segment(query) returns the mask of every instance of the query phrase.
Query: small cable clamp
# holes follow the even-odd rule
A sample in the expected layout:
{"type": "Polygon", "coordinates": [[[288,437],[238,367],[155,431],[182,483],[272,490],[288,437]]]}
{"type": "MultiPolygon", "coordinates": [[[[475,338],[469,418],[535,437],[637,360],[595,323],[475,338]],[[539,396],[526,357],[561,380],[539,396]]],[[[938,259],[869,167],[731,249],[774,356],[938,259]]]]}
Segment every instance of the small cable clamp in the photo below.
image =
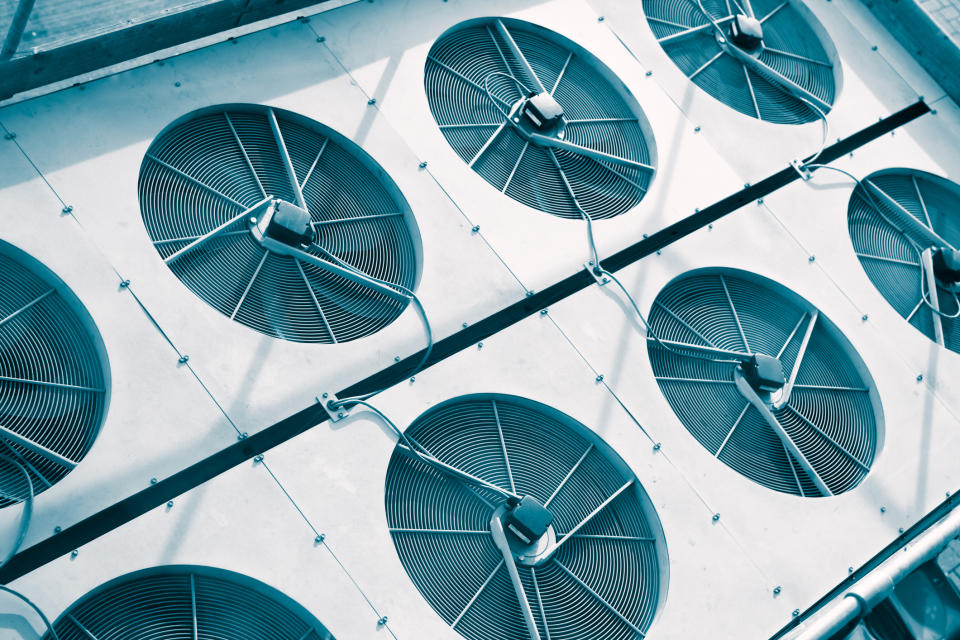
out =
{"type": "Polygon", "coordinates": [[[316,398],[328,415],[331,422],[335,423],[349,416],[349,411],[348,409],[338,405],[338,399],[335,393],[329,392],[323,392],[321,396],[316,398]]]}
{"type": "Polygon", "coordinates": [[[610,281],[609,277],[605,275],[595,266],[593,260],[583,264],[584,267],[597,282],[599,286],[604,286],[610,281]]]}
{"type": "Polygon", "coordinates": [[[809,181],[812,177],[812,173],[800,159],[793,159],[790,164],[799,174],[802,180],[809,181]]]}

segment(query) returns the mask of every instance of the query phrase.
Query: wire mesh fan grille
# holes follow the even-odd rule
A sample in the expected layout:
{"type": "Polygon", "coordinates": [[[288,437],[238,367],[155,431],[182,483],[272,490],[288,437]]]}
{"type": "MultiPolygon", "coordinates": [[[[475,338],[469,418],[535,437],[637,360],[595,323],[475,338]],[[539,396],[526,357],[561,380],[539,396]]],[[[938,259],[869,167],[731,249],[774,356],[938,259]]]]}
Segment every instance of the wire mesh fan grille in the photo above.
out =
{"type": "MultiPolygon", "coordinates": [[[[237,574],[207,568],[172,567],[131,574],[100,588],[71,606],[53,625],[60,640],[223,640],[334,640],[323,626],[297,605],[289,606],[286,597],[267,586],[249,579],[237,580],[237,574]]],[[[53,638],[48,632],[44,640],[53,638]]]]}
{"type": "Polygon", "coordinates": [[[582,218],[573,197],[592,219],[610,218],[628,211],[643,198],[653,177],[653,171],[588,157],[563,149],[550,149],[524,139],[505,119],[486,92],[485,82],[504,110],[521,97],[520,89],[510,78],[492,73],[512,75],[528,87],[536,86],[520,59],[511,50],[496,26],[500,22],[546,90],[550,91],[562,107],[566,120],[565,139],[578,145],[637,162],[650,165],[652,153],[641,126],[639,108],[625,90],[606,79],[610,75],[601,62],[557,34],[523,21],[491,19],[456,29],[440,37],[430,50],[425,69],[425,89],[431,112],[453,150],[493,187],[527,206],[565,218],[582,218]]]}
{"type": "MultiPolygon", "coordinates": [[[[923,304],[921,293],[921,271],[920,252],[928,243],[911,229],[900,232],[885,220],[894,220],[896,203],[922,224],[932,229],[954,247],[960,246],[960,219],[956,216],[960,206],[960,187],[951,182],[927,173],[903,170],[873,174],[864,181],[883,193],[869,194],[860,186],[855,187],[848,206],[848,227],[854,249],[863,268],[874,285],[901,316],[931,339],[935,339],[934,312],[923,304]]],[[[960,319],[948,317],[960,312],[956,298],[938,282],[937,287],[945,347],[960,353],[960,319]]]]}
{"type": "MultiPolygon", "coordinates": [[[[246,106],[206,112],[168,129],[151,145],[140,172],[140,201],[144,224],[159,254],[166,259],[269,195],[295,204],[297,200],[292,181],[296,179],[317,232],[316,245],[368,275],[412,289],[417,277],[417,257],[405,205],[387,186],[389,178],[359,160],[363,151],[319,124],[280,110],[246,106]],[[271,129],[271,110],[276,116],[280,137],[271,129]],[[294,176],[287,171],[284,155],[288,155],[294,176]]],[[[407,305],[375,289],[295,258],[266,251],[251,235],[247,218],[241,218],[204,244],[168,266],[199,297],[225,315],[264,334],[297,342],[326,343],[345,342],[373,334],[396,319],[407,305]]],[[[304,250],[328,263],[331,259],[313,245],[304,250]]]]}
{"type": "Polygon", "coordinates": [[[62,479],[81,461],[93,445],[106,411],[106,380],[104,365],[93,338],[72,307],[47,280],[11,255],[0,245],[0,457],[0,508],[27,498],[29,490],[22,466],[29,473],[36,495],[62,479]]]}
{"type": "MultiPolygon", "coordinates": [[[[717,40],[716,31],[694,0],[643,0],[643,8],[649,25],[666,53],[695,84],[714,97],[744,114],[774,123],[799,124],[817,120],[818,114],[801,100],[723,51],[717,40]]],[[[826,113],[834,102],[836,90],[835,71],[825,48],[805,16],[788,0],[702,0],[703,7],[724,29],[728,28],[730,16],[750,11],[762,23],[764,48],[756,58],[825,103],[819,107],[826,113]]]]}
{"type": "MultiPolygon", "coordinates": [[[[554,640],[642,638],[652,621],[659,596],[661,570],[657,554],[659,523],[651,523],[641,504],[642,489],[620,460],[582,426],[544,407],[506,396],[472,396],[442,405],[421,416],[405,433],[443,461],[504,488],[535,497],[552,511],[558,540],[630,480],[632,485],[607,505],[543,566],[517,567],[542,638],[554,640]]],[[[397,448],[388,467],[386,489],[387,520],[402,563],[418,589],[443,619],[464,637],[474,640],[496,638],[528,640],[518,599],[490,531],[491,514],[503,499],[497,494],[453,481],[397,448]]]]}
{"type": "MultiPolygon", "coordinates": [[[[845,341],[836,330],[809,305],[796,302],[777,284],[740,277],[734,272],[692,274],[668,285],[655,299],[649,320],[654,331],[662,340],[779,357],[787,376],[795,369],[810,322],[814,326],[798,367],[795,384],[786,405],[772,411],[790,443],[781,437],[737,389],[732,378],[736,364],[712,362],[673,353],[651,340],[648,344],[653,372],[664,395],[688,431],[715,457],[751,480],[778,491],[803,496],[837,494],[857,486],[868,473],[877,449],[878,426],[869,383],[861,376],[845,341]],[[789,448],[791,441],[813,468],[811,474],[789,448]],[[825,493],[817,483],[818,479],[829,489],[825,493]]],[[[683,346],[671,345],[674,350],[684,351],[683,346]]]]}

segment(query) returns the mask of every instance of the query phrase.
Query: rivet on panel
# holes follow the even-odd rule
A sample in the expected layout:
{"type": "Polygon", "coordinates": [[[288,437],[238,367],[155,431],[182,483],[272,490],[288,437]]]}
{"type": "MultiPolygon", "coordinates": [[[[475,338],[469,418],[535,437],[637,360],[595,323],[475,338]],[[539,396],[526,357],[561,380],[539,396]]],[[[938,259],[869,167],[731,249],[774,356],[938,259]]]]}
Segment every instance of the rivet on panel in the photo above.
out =
{"type": "Polygon", "coordinates": [[[253,461],[255,462],[253,463],[261,463],[263,460],[263,456],[262,454],[254,457],[253,461]]]}
{"type": "Polygon", "coordinates": [[[599,16],[598,18],[598,22],[603,22],[605,20],[605,16],[599,16]]]}
{"type": "Polygon", "coordinates": [[[427,161],[421,161],[418,166],[419,166],[420,169],[424,169],[427,168],[428,164],[427,161]]]}
{"type": "Polygon", "coordinates": [[[479,232],[480,228],[480,226],[478,225],[476,225],[472,227],[471,231],[474,233],[475,233],[479,232]]]}
{"type": "Polygon", "coordinates": [[[174,506],[174,502],[173,500],[169,500],[166,505],[168,509],[170,509],[174,506]]]}
{"type": "Polygon", "coordinates": [[[887,512],[886,511],[885,505],[880,507],[880,512],[883,513],[887,512]]]}
{"type": "Polygon", "coordinates": [[[71,551],[70,557],[73,559],[77,557],[79,553],[79,551],[75,549],[76,550],[71,551]]]}
{"type": "Polygon", "coordinates": [[[57,526],[54,528],[54,533],[57,534],[61,532],[63,527],[57,526]]]}
{"type": "Polygon", "coordinates": [[[120,288],[128,288],[130,285],[130,280],[128,279],[124,279],[119,283],[120,288]]]}
{"type": "Polygon", "coordinates": [[[646,77],[648,77],[652,76],[653,72],[654,71],[649,70],[645,72],[646,77]]]}
{"type": "Polygon", "coordinates": [[[719,521],[720,518],[720,514],[718,513],[714,513],[712,517],[712,521],[715,522],[719,521]]]}
{"type": "Polygon", "coordinates": [[[758,206],[762,206],[764,204],[764,200],[761,198],[757,200],[757,204],[758,206]]]}
{"type": "Polygon", "coordinates": [[[923,379],[923,374],[921,373],[916,376],[916,380],[917,382],[921,382],[923,379]]]}
{"type": "Polygon", "coordinates": [[[599,383],[603,381],[604,379],[604,375],[602,374],[596,375],[595,382],[599,383]]]}
{"type": "Polygon", "coordinates": [[[861,319],[864,323],[865,322],[869,319],[868,313],[867,315],[866,313],[862,315],[861,319]]]}
{"type": "Polygon", "coordinates": [[[388,617],[387,616],[383,616],[378,620],[377,625],[378,627],[382,627],[386,625],[388,621],[388,617]]]}
{"type": "Polygon", "coordinates": [[[150,484],[153,485],[157,484],[158,483],[158,479],[154,477],[150,479],[150,484]]]}
{"type": "Polygon", "coordinates": [[[477,347],[478,349],[482,349],[483,347],[483,342],[478,342],[477,347]]]}
{"type": "Polygon", "coordinates": [[[411,377],[409,380],[409,381],[411,384],[415,382],[415,377],[411,377]]]}
{"type": "Polygon", "coordinates": [[[852,574],[854,572],[854,568],[851,566],[852,567],[848,567],[848,573],[852,574]]]}
{"type": "Polygon", "coordinates": [[[178,363],[181,364],[186,364],[189,360],[189,356],[187,355],[183,355],[178,359],[178,363]]]}
{"type": "Polygon", "coordinates": [[[72,213],[74,209],[72,205],[66,205],[62,208],[61,212],[63,215],[67,215],[72,213]]]}
{"type": "Polygon", "coordinates": [[[464,329],[468,327],[468,323],[467,322],[463,322],[462,324],[462,328],[464,328],[464,329]]]}
{"type": "Polygon", "coordinates": [[[174,84],[175,87],[179,87],[181,86],[181,82],[180,81],[176,81],[174,84]]]}
{"type": "Polygon", "coordinates": [[[248,436],[247,432],[243,432],[239,434],[238,435],[236,440],[241,441],[247,438],[248,436]]]}
{"type": "Polygon", "coordinates": [[[701,131],[701,127],[698,125],[694,127],[694,131],[695,133],[699,133],[701,131]]]}
{"type": "Polygon", "coordinates": [[[319,43],[324,43],[326,39],[324,36],[320,36],[315,40],[319,43]]]}
{"type": "Polygon", "coordinates": [[[539,312],[541,316],[545,316],[548,315],[548,311],[547,309],[543,309],[539,312]]]}
{"type": "Polygon", "coordinates": [[[662,446],[660,442],[658,442],[653,445],[653,449],[654,451],[658,451],[660,450],[662,446]]]}
{"type": "Polygon", "coordinates": [[[368,98],[367,104],[371,106],[376,104],[376,98],[370,98],[369,100],[368,98]]]}
{"type": "Polygon", "coordinates": [[[781,592],[781,588],[780,586],[776,586],[773,590],[773,595],[776,596],[780,594],[781,592]]]}
{"type": "Polygon", "coordinates": [[[799,616],[800,612],[800,610],[798,609],[794,609],[792,613],[792,616],[796,617],[799,616]]]}
{"type": "Polygon", "coordinates": [[[815,255],[810,255],[808,258],[808,262],[812,263],[813,262],[815,261],[815,255]]]}
{"type": "Polygon", "coordinates": [[[326,536],[327,535],[323,533],[316,535],[314,542],[317,544],[322,544],[325,540],[326,536]]]}
{"type": "Polygon", "coordinates": [[[900,527],[899,529],[898,527],[898,532],[901,534],[905,533],[904,532],[904,528],[900,527]]]}
{"type": "Polygon", "coordinates": [[[13,140],[16,138],[17,134],[14,132],[7,132],[4,136],[5,141],[6,140],[13,140]]]}

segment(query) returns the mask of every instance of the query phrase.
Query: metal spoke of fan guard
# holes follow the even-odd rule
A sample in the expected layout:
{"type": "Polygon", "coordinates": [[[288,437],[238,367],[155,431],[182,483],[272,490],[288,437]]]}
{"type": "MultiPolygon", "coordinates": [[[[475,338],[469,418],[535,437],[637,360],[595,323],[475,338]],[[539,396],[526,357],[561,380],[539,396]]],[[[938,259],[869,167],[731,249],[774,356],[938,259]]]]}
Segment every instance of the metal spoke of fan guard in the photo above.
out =
{"type": "Polygon", "coordinates": [[[77,466],[93,445],[106,411],[106,373],[96,335],[91,333],[79,314],[86,314],[73,299],[62,294],[63,285],[55,283],[52,274],[44,274],[32,265],[31,259],[8,245],[0,242],[0,455],[11,460],[11,464],[0,462],[0,508],[19,502],[26,496],[23,473],[27,472],[35,493],[40,493],[58,482],[77,466]]]}
{"type": "Polygon", "coordinates": [[[746,115],[774,123],[801,124],[823,118],[832,107],[836,90],[834,63],[830,61],[825,47],[802,9],[789,1],[761,0],[742,6],[719,0],[644,0],[643,5],[648,23],[659,43],[682,71],[696,84],[717,99],[746,115]]]}
{"type": "Polygon", "coordinates": [[[840,333],[816,310],[774,283],[731,270],[705,270],[682,276],[665,288],[655,300],[649,321],[659,340],[647,340],[654,375],[663,393],[686,429],[719,460],[746,477],[775,490],[802,496],[829,496],[854,488],[870,470],[878,439],[877,415],[871,400],[871,383],[860,374],[856,355],[840,333]],[[690,357],[690,352],[729,357],[725,360],[690,357]]]}
{"type": "Polygon", "coordinates": [[[189,115],[161,134],[152,144],[141,169],[140,196],[143,221],[157,251],[176,276],[198,296],[227,317],[267,335],[299,342],[340,343],[367,336],[390,324],[404,311],[411,297],[394,295],[394,288],[371,286],[371,282],[387,282],[409,292],[416,284],[418,265],[413,217],[395,187],[356,145],[320,124],[280,109],[250,105],[232,105],[229,110],[214,107],[189,115]],[[320,246],[330,259],[317,260],[309,247],[320,246]]]}
{"type": "Polygon", "coordinates": [[[598,637],[623,640],[641,638],[651,623],[657,599],[660,570],[656,550],[662,543],[655,517],[642,502],[642,489],[616,458],[615,454],[583,426],[550,409],[519,398],[487,395],[453,399],[427,412],[406,429],[405,435],[439,458],[500,487],[511,487],[523,502],[449,479],[410,455],[407,447],[399,443],[387,471],[387,520],[402,563],[422,594],[446,622],[469,640],[493,637],[532,639],[598,637]],[[519,510],[532,499],[551,514],[550,524],[530,539],[519,510]]]}
{"type": "MultiPolygon", "coordinates": [[[[100,638],[150,638],[154,640],[173,640],[183,638],[229,638],[233,640],[333,640],[333,636],[307,610],[275,589],[240,574],[202,566],[162,566],[125,575],[95,589],[70,606],[52,626],[60,640],[96,640],[100,638]]],[[[52,636],[48,632],[43,639],[50,640],[52,636]]]]}
{"type": "Polygon", "coordinates": [[[501,192],[526,205],[565,218],[579,219],[584,215],[600,220],[622,214],[637,204],[646,193],[655,171],[655,157],[640,107],[629,93],[605,79],[609,74],[599,60],[557,34],[531,24],[515,20],[494,18],[455,28],[435,42],[426,61],[425,87],[431,111],[443,135],[468,166],[501,192]]]}
{"type": "Polygon", "coordinates": [[[960,222],[954,213],[960,204],[960,188],[955,183],[928,173],[904,169],[878,171],[860,181],[845,171],[837,170],[856,181],[848,206],[848,228],[855,253],[869,279],[900,315],[929,338],[951,350],[960,352],[960,337],[956,330],[960,317],[960,253],[954,248],[960,244],[960,222]]]}

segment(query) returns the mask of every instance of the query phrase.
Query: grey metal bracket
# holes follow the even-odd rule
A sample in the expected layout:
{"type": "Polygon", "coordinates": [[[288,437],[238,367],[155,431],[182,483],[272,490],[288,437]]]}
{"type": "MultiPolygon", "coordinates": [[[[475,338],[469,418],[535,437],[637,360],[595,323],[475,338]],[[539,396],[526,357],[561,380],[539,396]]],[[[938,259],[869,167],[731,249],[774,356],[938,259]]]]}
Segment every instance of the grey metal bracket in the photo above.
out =
{"type": "Polygon", "coordinates": [[[595,279],[599,286],[604,286],[610,281],[609,277],[602,274],[597,274],[594,270],[594,265],[593,261],[589,261],[583,265],[590,275],[595,279]]]}
{"type": "Polygon", "coordinates": [[[338,399],[337,395],[332,392],[323,392],[316,400],[320,404],[327,414],[331,422],[334,423],[350,416],[350,409],[342,407],[336,408],[331,408],[331,403],[337,403],[338,399]]]}
{"type": "Polygon", "coordinates": [[[812,173],[800,159],[793,159],[790,164],[797,172],[800,176],[802,180],[809,181],[812,177],[812,173]]]}

